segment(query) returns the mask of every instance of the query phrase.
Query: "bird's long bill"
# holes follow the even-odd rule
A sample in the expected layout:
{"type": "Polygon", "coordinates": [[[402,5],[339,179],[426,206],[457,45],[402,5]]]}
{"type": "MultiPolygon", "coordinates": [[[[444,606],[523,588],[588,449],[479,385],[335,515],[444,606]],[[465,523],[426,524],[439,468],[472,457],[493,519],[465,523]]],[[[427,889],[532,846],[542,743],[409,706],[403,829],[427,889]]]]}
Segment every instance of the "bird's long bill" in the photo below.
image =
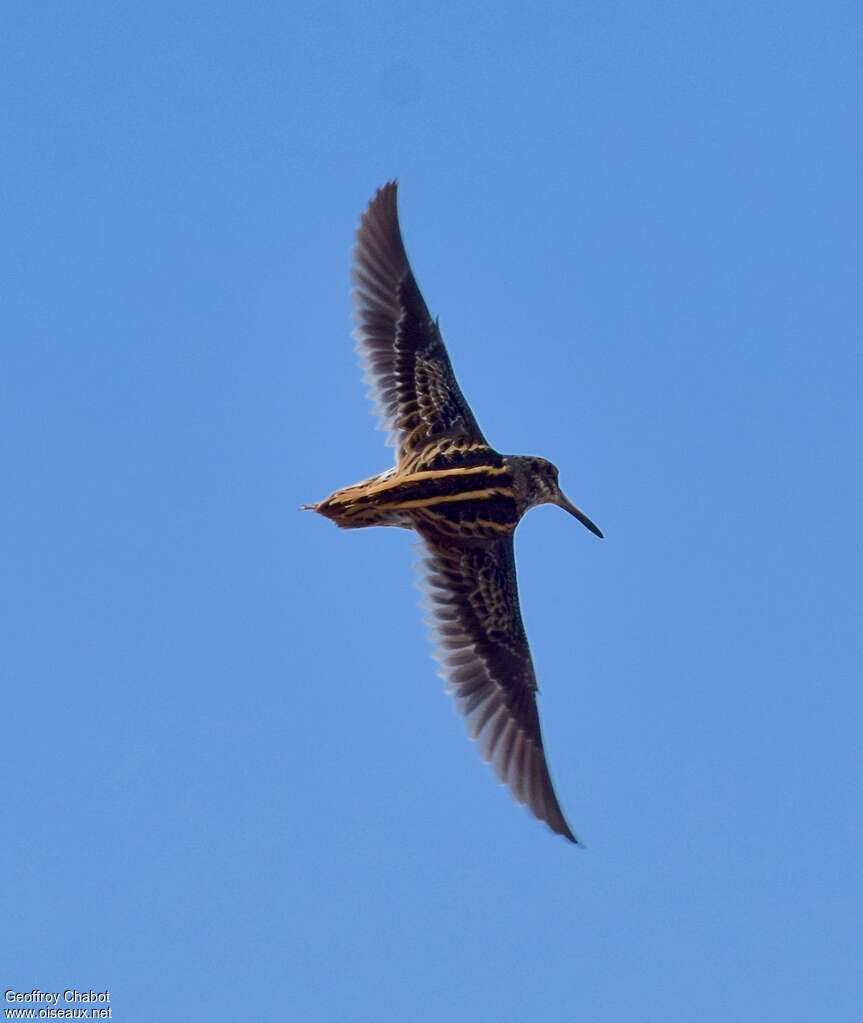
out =
{"type": "Polygon", "coordinates": [[[560,491],[557,504],[578,519],[582,524],[599,538],[603,538],[603,534],[597,526],[576,506],[560,491]]]}

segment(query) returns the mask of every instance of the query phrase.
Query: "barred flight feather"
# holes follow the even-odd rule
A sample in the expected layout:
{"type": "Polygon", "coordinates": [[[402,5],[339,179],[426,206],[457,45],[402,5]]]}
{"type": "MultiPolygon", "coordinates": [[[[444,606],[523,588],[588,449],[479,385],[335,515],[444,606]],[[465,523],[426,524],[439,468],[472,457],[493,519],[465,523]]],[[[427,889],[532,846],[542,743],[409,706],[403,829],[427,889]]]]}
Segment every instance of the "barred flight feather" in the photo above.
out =
{"type": "Polygon", "coordinates": [[[519,802],[526,804],[536,817],[569,840],[577,842],[564,817],[556,797],[546,763],[536,703],[537,684],[520,614],[512,557],[512,537],[466,551],[441,545],[437,539],[424,538],[420,566],[425,594],[426,619],[436,645],[435,656],[471,738],[478,742],[481,753],[519,802]],[[495,598],[501,606],[492,609],[483,598],[479,575],[490,568],[498,581],[495,598]],[[505,622],[501,639],[492,638],[485,625],[490,616],[505,622]]]}

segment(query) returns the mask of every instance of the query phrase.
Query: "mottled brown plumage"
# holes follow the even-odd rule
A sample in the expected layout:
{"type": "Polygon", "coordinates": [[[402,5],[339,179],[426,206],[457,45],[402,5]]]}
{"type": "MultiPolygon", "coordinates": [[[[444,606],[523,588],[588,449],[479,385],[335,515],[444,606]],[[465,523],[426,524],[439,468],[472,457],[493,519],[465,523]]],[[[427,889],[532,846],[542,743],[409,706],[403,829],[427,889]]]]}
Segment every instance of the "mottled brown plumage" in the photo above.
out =
{"type": "Polygon", "coordinates": [[[555,796],[545,758],[536,702],[537,684],[519,607],[513,551],[513,531],[526,510],[540,503],[555,503],[566,509],[600,537],[599,529],[560,492],[557,469],[544,458],[501,455],[488,444],[458,386],[436,320],[432,319],[411,271],[401,238],[396,207],[396,183],[380,188],[361,220],[354,255],[356,338],[379,414],[397,449],[396,465],[384,473],[339,491],[311,508],[345,528],[385,525],[414,529],[422,539],[430,615],[443,672],[472,737],[515,796],[558,833],[576,842],[555,796]]]}

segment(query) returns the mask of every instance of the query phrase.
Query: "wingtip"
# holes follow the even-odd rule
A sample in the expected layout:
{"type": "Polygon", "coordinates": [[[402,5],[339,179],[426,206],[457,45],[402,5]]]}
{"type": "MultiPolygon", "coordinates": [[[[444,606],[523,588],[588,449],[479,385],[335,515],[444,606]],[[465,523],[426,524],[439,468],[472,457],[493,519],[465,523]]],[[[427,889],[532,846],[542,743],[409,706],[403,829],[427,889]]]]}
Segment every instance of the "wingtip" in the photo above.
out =
{"type": "Polygon", "coordinates": [[[398,179],[394,178],[378,187],[370,201],[367,207],[370,209],[386,201],[391,200],[394,204],[398,190],[398,179]]]}
{"type": "Polygon", "coordinates": [[[567,823],[562,817],[553,823],[547,819],[544,819],[544,823],[555,833],[559,835],[572,845],[584,849],[584,845],[572,831],[567,823]]]}
{"type": "MultiPolygon", "coordinates": [[[[356,231],[354,253],[354,283],[356,284],[357,261],[364,246],[371,245],[373,249],[379,249],[382,236],[390,235],[394,232],[398,237],[398,246],[402,247],[398,222],[398,207],[397,200],[398,180],[392,179],[377,188],[362,214],[356,231]],[[376,235],[378,240],[373,241],[376,235]]],[[[380,250],[376,253],[380,257],[380,250]]]]}

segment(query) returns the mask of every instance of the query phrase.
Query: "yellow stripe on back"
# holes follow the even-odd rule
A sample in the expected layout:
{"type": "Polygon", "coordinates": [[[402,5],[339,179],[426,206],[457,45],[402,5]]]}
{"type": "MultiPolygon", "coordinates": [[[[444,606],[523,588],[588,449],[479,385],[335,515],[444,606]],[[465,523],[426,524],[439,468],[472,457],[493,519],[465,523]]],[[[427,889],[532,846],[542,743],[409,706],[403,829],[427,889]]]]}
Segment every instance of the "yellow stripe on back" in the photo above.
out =
{"type": "Polygon", "coordinates": [[[425,470],[403,475],[396,474],[377,484],[370,486],[363,492],[367,495],[376,494],[406,484],[428,480],[441,479],[481,473],[492,476],[505,474],[508,470],[506,466],[499,467],[479,465],[475,466],[450,469],[432,470],[425,470]]]}
{"type": "Polygon", "coordinates": [[[464,502],[470,500],[482,500],[497,496],[513,498],[512,488],[496,487],[479,490],[462,492],[450,495],[441,495],[425,498],[412,499],[407,501],[378,504],[374,506],[379,510],[403,510],[429,507],[446,503],[464,502]]]}

